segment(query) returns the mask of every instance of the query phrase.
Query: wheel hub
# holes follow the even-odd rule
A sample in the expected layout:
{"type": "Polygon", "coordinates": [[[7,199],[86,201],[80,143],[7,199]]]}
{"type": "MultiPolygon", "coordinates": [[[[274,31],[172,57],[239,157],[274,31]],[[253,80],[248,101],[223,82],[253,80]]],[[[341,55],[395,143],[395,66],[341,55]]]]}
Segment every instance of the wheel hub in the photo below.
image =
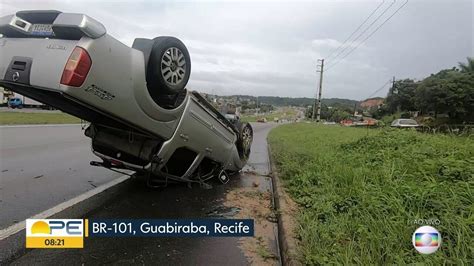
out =
{"type": "Polygon", "coordinates": [[[171,71],[176,72],[177,68],[177,62],[176,61],[172,61],[170,66],[171,70],[171,71]]]}
{"type": "Polygon", "coordinates": [[[166,83],[170,85],[177,85],[183,81],[186,73],[186,65],[187,63],[183,53],[180,49],[175,47],[171,47],[166,50],[162,57],[161,64],[161,72],[162,76],[166,83]]]}

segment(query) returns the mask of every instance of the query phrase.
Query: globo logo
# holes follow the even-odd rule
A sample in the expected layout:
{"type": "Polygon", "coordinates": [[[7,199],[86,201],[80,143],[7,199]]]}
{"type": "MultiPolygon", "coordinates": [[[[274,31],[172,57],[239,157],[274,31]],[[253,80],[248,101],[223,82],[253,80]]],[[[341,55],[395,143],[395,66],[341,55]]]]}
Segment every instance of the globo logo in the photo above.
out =
{"type": "Polygon", "coordinates": [[[441,244],[441,235],[438,230],[431,226],[421,226],[413,233],[412,240],[414,248],[421,254],[431,254],[437,251],[441,244]]]}

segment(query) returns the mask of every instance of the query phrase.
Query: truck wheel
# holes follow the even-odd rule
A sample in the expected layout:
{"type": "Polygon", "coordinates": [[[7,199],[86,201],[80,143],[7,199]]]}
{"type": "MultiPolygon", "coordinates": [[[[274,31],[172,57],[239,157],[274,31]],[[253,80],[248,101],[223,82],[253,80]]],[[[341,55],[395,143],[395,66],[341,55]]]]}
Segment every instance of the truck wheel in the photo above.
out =
{"type": "Polygon", "coordinates": [[[150,94],[155,101],[163,95],[176,95],[183,92],[189,79],[191,68],[190,56],[186,47],[178,38],[164,36],[153,39],[153,45],[149,59],[147,71],[147,86],[150,94]]]}
{"type": "Polygon", "coordinates": [[[237,147],[241,160],[246,161],[248,160],[250,153],[251,147],[253,140],[253,130],[250,124],[248,123],[242,123],[240,128],[239,129],[239,139],[237,142],[237,147]]]}

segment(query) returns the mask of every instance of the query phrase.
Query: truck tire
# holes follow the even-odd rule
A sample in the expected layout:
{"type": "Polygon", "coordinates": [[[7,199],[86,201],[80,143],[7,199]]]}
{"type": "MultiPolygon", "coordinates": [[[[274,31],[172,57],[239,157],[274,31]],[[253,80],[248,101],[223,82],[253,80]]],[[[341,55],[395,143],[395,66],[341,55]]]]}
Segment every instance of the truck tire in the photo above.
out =
{"type": "Polygon", "coordinates": [[[250,154],[252,141],[253,141],[253,130],[250,124],[248,123],[241,123],[240,127],[239,128],[239,138],[237,142],[237,149],[239,153],[240,159],[246,163],[248,159],[250,154]]]}
{"type": "Polygon", "coordinates": [[[146,77],[148,90],[153,99],[156,101],[161,98],[168,96],[174,96],[184,91],[186,85],[189,79],[191,68],[190,56],[186,47],[178,38],[163,36],[153,39],[153,46],[150,55],[148,64],[146,77]]]}

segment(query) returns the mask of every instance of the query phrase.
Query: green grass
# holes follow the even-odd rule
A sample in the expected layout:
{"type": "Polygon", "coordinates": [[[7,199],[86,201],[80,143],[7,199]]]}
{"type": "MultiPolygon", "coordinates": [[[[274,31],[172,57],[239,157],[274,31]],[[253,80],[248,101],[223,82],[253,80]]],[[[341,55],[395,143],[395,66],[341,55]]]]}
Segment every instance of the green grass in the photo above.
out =
{"type": "Polygon", "coordinates": [[[473,138],[423,134],[408,130],[378,129],[371,130],[333,126],[320,126],[312,124],[291,124],[278,127],[270,132],[269,140],[276,165],[290,194],[301,207],[297,218],[300,225],[297,235],[301,240],[300,254],[304,264],[360,264],[367,265],[421,263],[438,265],[442,264],[473,265],[474,246],[471,241],[474,236],[473,198],[474,178],[474,142],[473,138]],[[435,226],[442,235],[442,246],[436,253],[429,255],[419,255],[412,245],[411,238],[418,225],[413,221],[417,219],[439,219],[440,225],[435,226]]]}
{"type": "Polygon", "coordinates": [[[70,115],[63,113],[37,113],[15,112],[0,112],[0,125],[28,124],[61,124],[80,123],[80,119],[70,115]]]}

